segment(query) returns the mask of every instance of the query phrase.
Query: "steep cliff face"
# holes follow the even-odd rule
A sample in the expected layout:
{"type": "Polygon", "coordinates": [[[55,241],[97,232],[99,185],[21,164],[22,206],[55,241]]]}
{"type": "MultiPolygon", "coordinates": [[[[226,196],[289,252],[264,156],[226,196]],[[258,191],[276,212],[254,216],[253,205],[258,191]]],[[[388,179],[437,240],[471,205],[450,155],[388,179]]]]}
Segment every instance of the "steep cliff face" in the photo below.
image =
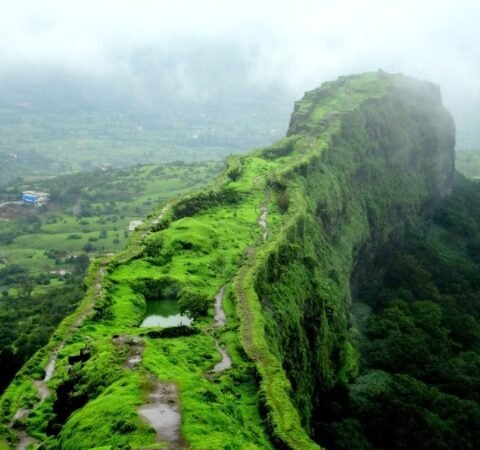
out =
{"type": "MultiPolygon", "coordinates": [[[[91,270],[89,294],[74,318],[65,321],[48,346],[31,360],[2,398],[1,409],[6,424],[23,409],[27,432],[50,448],[78,449],[95,447],[146,446],[158,440],[179,446],[186,442],[193,448],[319,448],[312,438],[311,421],[315,409],[321,407],[322,393],[338,381],[353,378],[358,371],[358,355],[354,344],[356,331],[350,316],[351,286],[375,253],[400,236],[407,225],[420,221],[451,188],[454,165],[454,125],[441,103],[438,88],[430,84],[382,72],[338,79],[306,94],[296,105],[287,137],[270,147],[230,160],[224,173],[209,190],[189,195],[165,206],[140,229],[125,252],[91,270]],[[195,328],[161,332],[138,327],[152,298],[164,299],[167,295],[185,302],[194,298],[198,309],[204,299],[211,301],[210,318],[197,319],[195,328]],[[141,404],[156,390],[167,389],[181,412],[181,433],[155,433],[141,417],[141,404]],[[52,361],[49,352],[55,353],[52,376],[42,380],[42,369],[52,361]],[[38,385],[50,388],[45,401],[36,398],[38,385]],[[223,307],[227,313],[226,326],[217,311],[223,307]],[[212,324],[213,298],[218,297],[212,324]],[[132,352],[141,354],[132,364],[132,352]],[[214,364],[222,357],[220,369],[214,364]]],[[[16,432],[7,426],[4,436],[14,442],[16,432]]]]}
{"type": "Polygon", "coordinates": [[[353,344],[356,331],[351,322],[349,312],[352,289],[377,252],[399,239],[406,227],[424,219],[439,201],[451,191],[454,168],[454,127],[451,117],[442,106],[438,89],[429,83],[379,74],[363,78],[343,78],[306,94],[303,100],[296,103],[288,134],[297,144],[321,141],[327,131],[335,128],[320,156],[286,174],[283,179],[284,186],[297,182],[306,201],[305,208],[291,227],[286,237],[269,257],[256,280],[256,290],[263,306],[268,342],[282,363],[294,390],[292,397],[307,430],[315,408],[321,408],[322,393],[331,387],[340,379],[347,380],[357,374],[358,356],[353,344]],[[374,86],[377,94],[356,104],[354,99],[369,91],[374,86]]]}

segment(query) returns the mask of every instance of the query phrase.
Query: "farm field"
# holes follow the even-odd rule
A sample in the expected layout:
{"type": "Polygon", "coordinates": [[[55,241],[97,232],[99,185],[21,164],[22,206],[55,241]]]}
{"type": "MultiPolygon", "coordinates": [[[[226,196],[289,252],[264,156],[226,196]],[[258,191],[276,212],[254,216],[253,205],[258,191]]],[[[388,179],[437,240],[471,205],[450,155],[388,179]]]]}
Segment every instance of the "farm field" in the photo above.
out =
{"type": "Polygon", "coordinates": [[[268,100],[260,98],[253,98],[243,102],[239,99],[235,100],[237,106],[203,104],[199,105],[171,105],[146,111],[141,109],[129,108],[90,109],[79,104],[73,110],[20,104],[0,105],[0,158],[3,162],[0,168],[0,185],[5,184],[17,176],[36,176],[57,175],[106,168],[117,168],[150,163],[160,164],[178,161],[193,162],[212,160],[220,160],[229,155],[273,142],[284,134],[290,111],[279,97],[269,96],[268,100]]]}
{"type": "Polygon", "coordinates": [[[52,198],[49,204],[38,208],[19,205],[0,208],[0,269],[3,273],[0,283],[4,289],[10,285],[8,273],[14,266],[18,273],[34,278],[71,273],[75,267],[75,260],[81,255],[87,255],[89,259],[125,248],[132,230],[128,228],[132,221],[142,221],[149,212],[167,199],[188,190],[194,190],[208,183],[219,171],[222,166],[221,161],[195,164],[179,164],[137,166],[132,168],[82,173],[38,181],[34,183],[17,182],[2,190],[3,200],[18,200],[19,193],[26,189],[35,189],[49,192],[52,198]]]}

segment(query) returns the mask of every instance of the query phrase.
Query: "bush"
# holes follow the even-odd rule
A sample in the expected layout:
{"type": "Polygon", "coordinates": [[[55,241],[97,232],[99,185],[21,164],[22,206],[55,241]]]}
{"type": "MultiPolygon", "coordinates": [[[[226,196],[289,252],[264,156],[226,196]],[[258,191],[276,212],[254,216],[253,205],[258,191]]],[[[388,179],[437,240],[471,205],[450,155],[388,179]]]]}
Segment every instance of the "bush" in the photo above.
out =
{"type": "Polygon", "coordinates": [[[287,212],[289,208],[290,202],[289,196],[286,190],[281,190],[277,195],[277,201],[278,207],[281,213],[285,213],[287,212]]]}
{"type": "Polygon", "coordinates": [[[170,327],[159,330],[153,330],[146,333],[149,338],[172,338],[189,336],[201,333],[198,328],[184,325],[174,327],[170,327]]]}
{"type": "Polygon", "coordinates": [[[180,292],[180,295],[178,303],[181,313],[186,315],[191,318],[194,319],[207,315],[211,300],[209,297],[203,294],[189,290],[185,289],[180,292]]]}

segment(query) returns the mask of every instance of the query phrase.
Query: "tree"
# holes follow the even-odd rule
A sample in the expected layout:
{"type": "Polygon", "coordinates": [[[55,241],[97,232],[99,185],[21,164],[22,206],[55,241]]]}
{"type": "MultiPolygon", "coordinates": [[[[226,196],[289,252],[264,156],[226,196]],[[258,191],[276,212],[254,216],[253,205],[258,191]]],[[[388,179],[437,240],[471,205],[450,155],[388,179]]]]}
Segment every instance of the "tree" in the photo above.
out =
{"type": "Polygon", "coordinates": [[[31,295],[32,292],[35,286],[35,284],[32,278],[27,276],[27,277],[22,278],[20,281],[19,290],[19,294],[20,298],[25,299],[30,299],[31,295]]]}
{"type": "Polygon", "coordinates": [[[0,366],[2,369],[0,372],[0,394],[11,380],[17,371],[20,367],[22,362],[19,359],[15,354],[10,348],[5,348],[0,350],[0,366]]]}
{"type": "Polygon", "coordinates": [[[84,251],[88,253],[89,252],[93,252],[97,249],[96,248],[93,244],[92,245],[89,241],[83,248],[84,251]]]}
{"type": "Polygon", "coordinates": [[[74,272],[77,274],[84,274],[89,266],[90,260],[87,254],[82,254],[77,257],[77,258],[73,259],[74,267],[75,265],[74,272]]]}

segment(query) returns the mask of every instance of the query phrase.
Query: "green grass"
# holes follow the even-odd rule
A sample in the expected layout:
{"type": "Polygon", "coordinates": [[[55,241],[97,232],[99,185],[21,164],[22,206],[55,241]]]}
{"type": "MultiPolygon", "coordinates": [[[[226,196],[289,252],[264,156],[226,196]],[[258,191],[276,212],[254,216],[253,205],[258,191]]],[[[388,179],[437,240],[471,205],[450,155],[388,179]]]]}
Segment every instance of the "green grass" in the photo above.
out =
{"type": "Polygon", "coordinates": [[[76,414],[74,414],[63,429],[59,440],[63,448],[67,450],[87,450],[95,447],[100,443],[111,448],[118,448],[123,445],[129,444],[135,447],[142,447],[149,444],[153,437],[149,429],[140,419],[136,411],[142,397],[142,380],[139,374],[132,372],[111,385],[94,400],[76,414]],[[122,430],[130,430],[129,434],[122,434],[122,430]],[[132,429],[137,431],[132,433],[132,429]],[[82,438],[78,439],[79,434],[82,438]]]}

